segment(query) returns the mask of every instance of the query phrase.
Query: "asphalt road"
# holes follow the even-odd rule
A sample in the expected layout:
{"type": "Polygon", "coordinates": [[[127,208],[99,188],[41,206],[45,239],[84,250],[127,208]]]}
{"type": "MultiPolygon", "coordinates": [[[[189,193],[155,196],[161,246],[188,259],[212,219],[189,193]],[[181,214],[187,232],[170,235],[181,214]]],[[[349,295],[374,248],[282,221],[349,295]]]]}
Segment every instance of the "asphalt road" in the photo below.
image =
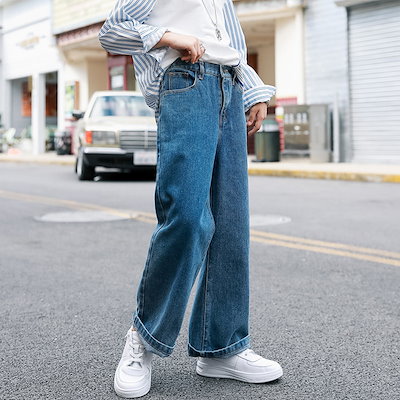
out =
{"type": "MultiPolygon", "coordinates": [[[[195,374],[195,360],[186,355],[187,314],[174,354],[168,359],[155,358],[152,389],[147,399],[307,399],[400,400],[400,184],[330,181],[267,177],[250,177],[250,194],[252,221],[251,262],[251,332],[253,349],[267,357],[279,361],[284,369],[284,377],[273,384],[250,385],[234,381],[202,378],[195,374]]],[[[97,182],[79,182],[69,166],[2,163],[0,167],[0,399],[116,399],[112,386],[113,375],[120,356],[135,303],[135,291],[145,260],[151,234],[155,226],[153,201],[154,181],[151,175],[137,178],[128,175],[102,174],[97,182]],[[114,221],[78,222],[44,222],[45,217],[67,219],[77,214],[91,217],[105,215],[115,217],[114,221]]]]}

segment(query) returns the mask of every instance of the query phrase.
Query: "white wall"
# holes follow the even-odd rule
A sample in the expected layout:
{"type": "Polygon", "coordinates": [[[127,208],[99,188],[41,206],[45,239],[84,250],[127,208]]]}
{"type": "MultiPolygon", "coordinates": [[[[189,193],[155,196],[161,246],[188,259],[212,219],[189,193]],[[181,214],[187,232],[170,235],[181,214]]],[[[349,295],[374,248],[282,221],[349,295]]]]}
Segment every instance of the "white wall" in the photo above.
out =
{"type": "Polygon", "coordinates": [[[323,103],[330,104],[332,109],[337,97],[340,115],[339,129],[341,138],[340,147],[341,161],[351,161],[351,148],[349,114],[348,60],[347,53],[347,17],[345,8],[336,6],[334,0],[308,0],[308,6],[305,11],[305,49],[306,59],[305,63],[306,69],[305,73],[306,79],[306,103],[323,103]]]}
{"type": "Polygon", "coordinates": [[[303,11],[299,9],[294,16],[276,19],[275,48],[275,81],[277,88],[276,98],[296,97],[299,104],[303,104],[305,99],[304,80],[304,42],[303,11]]]}
{"type": "MultiPolygon", "coordinates": [[[[257,46],[256,50],[258,54],[258,73],[264,83],[269,84],[275,86],[275,47],[272,43],[271,45],[257,46]]],[[[273,104],[275,101],[275,97],[273,97],[272,102],[273,104]]]]}
{"type": "Polygon", "coordinates": [[[59,51],[57,47],[51,31],[51,9],[49,0],[26,0],[13,3],[4,8],[3,23],[3,40],[4,46],[3,50],[4,58],[3,56],[4,79],[14,79],[31,75],[35,73],[44,73],[58,70],[60,63],[59,51]]]}
{"type": "Polygon", "coordinates": [[[89,59],[87,62],[88,70],[88,92],[90,98],[94,92],[100,90],[106,90],[108,86],[108,77],[107,64],[107,60],[105,57],[104,60],[94,59],[93,60],[89,59]]]}
{"type": "MultiPolygon", "coordinates": [[[[4,93],[5,91],[4,83],[3,79],[3,39],[2,28],[0,28],[0,93],[4,93]]],[[[1,118],[0,122],[3,126],[4,122],[4,96],[0,96],[0,114],[1,118]]],[[[0,27],[4,26],[3,25],[3,7],[0,6],[0,27]]]]}
{"type": "Polygon", "coordinates": [[[33,84],[32,95],[32,135],[35,154],[44,151],[44,138],[46,121],[45,112],[45,73],[59,71],[62,67],[62,60],[53,35],[51,31],[51,0],[17,0],[3,5],[3,75],[1,79],[1,85],[5,89],[0,91],[0,95],[4,110],[4,126],[9,127],[15,124],[17,128],[22,123],[29,122],[21,116],[20,91],[18,93],[19,79],[31,76],[33,84]]]}
{"type": "Polygon", "coordinates": [[[51,0],[20,0],[18,1],[10,2],[4,6],[3,17],[4,17],[3,26],[4,31],[9,31],[29,26],[32,22],[36,22],[40,20],[49,19],[51,15],[51,0]]]}
{"type": "MultiPolygon", "coordinates": [[[[32,123],[36,153],[41,151],[42,134],[46,120],[43,116],[43,106],[42,79],[46,73],[57,71],[58,75],[58,127],[62,130],[65,126],[65,83],[71,81],[79,81],[79,108],[85,111],[89,100],[94,91],[107,89],[107,59],[104,51],[100,50],[104,58],[99,58],[97,52],[93,58],[89,50],[81,49],[81,45],[76,46],[82,55],[80,60],[71,60],[57,46],[56,40],[52,31],[52,0],[15,0],[0,7],[4,18],[3,28],[4,38],[3,59],[0,58],[0,113],[4,104],[4,124],[8,127],[14,124],[20,126],[32,123]],[[16,80],[32,76],[34,79],[36,91],[33,95],[32,121],[25,120],[19,115],[20,109],[21,94],[16,88],[20,86],[16,80]],[[1,77],[1,70],[3,66],[3,77],[1,77]]],[[[79,10],[79,2],[75,0],[75,10],[79,10]]],[[[47,119],[47,123],[54,123],[54,120],[47,119]]],[[[64,5],[68,8],[67,1],[64,5]]]]}
{"type": "Polygon", "coordinates": [[[76,81],[79,82],[79,106],[80,110],[84,110],[87,106],[88,102],[89,90],[87,80],[88,71],[87,70],[87,62],[84,60],[77,62],[70,62],[66,64],[64,68],[64,75],[65,83],[72,82],[76,81]]]}

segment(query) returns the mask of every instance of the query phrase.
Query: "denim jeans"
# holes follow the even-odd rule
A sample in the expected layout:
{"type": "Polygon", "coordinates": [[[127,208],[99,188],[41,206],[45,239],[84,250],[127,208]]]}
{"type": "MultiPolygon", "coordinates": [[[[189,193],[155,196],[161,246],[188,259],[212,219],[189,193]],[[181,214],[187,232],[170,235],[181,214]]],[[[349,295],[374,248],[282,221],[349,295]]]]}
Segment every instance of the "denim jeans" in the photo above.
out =
{"type": "Polygon", "coordinates": [[[248,319],[249,315],[249,221],[246,128],[242,86],[236,78],[232,67],[202,62],[189,64],[178,59],[166,70],[161,87],[158,121],[156,185],[154,198],[158,223],[152,235],[145,266],[137,294],[137,308],[133,315],[133,321],[148,350],[163,357],[170,355],[173,350],[181,327],[191,290],[198,275],[199,279],[190,319],[188,350],[189,356],[216,357],[227,357],[240,352],[249,347],[248,319]]]}

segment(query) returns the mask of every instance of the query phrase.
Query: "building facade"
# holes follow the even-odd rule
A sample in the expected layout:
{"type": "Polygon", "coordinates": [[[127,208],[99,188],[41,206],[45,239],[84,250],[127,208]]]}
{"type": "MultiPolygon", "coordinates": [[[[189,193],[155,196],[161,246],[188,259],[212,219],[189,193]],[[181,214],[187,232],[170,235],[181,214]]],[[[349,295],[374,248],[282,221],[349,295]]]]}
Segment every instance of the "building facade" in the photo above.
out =
{"type": "Polygon", "coordinates": [[[305,27],[304,37],[305,41],[305,104],[328,104],[332,113],[336,112],[332,127],[334,134],[334,146],[336,161],[351,161],[351,130],[349,118],[349,92],[347,42],[347,17],[345,9],[337,6],[333,0],[326,1],[314,0],[308,0],[307,5],[304,11],[305,27]]]}
{"type": "Polygon", "coordinates": [[[400,163],[400,2],[392,0],[352,0],[330,1],[308,0],[305,12],[305,69],[306,103],[328,103],[333,110],[337,110],[337,117],[334,122],[334,129],[337,133],[336,138],[340,161],[364,163],[400,163]]]}
{"type": "Polygon", "coordinates": [[[350,147],[352,152],[351,160],[355,162],[400,163],[400,2],[396,0],[382,0],[378,1],[364,0],[343,0],[335,2],[347,13],[348,39],[348,53],[349,111],[349,121],[351,140],[350,147]]]}
{"type": "Polygon", "coordinates": [[[3,41],[2,50],[1,102],[3,110],[3,117],[2,121],[5,127],[12,127],[25,135],[32,138],[32,152],[37,154],[45,151],[46,135],[57,127],[60,120],[58,112],[58,73],[62,61],[51,30],[51,0],[3,0],[0,4],[2,8],[3,23],[2,36],[3,41]]]}
{"type": "MultiPolygon", "coordinates": [[[[333,147],[333,161],[400,163],[400,85],[398,77],[400,70],[400,3],[396,0],[234,0],[238,15],[245,33],[248,47],[248,62],[254,67],[265,82],[278,87],[268,112],[280,118],[285,105],[326,104],[332,116],[333,147]]],[[[0,83],[3,87],[0,103],[3,125],[20,129],[31,125],[35,152],[43,152],[44,127],[56,124],[60,130],[65,127],[74,109],[85,110],[91,95],[95,90],[116,89],[136,89],[132,57],[107,54],[101,47],[97,37],[99,30],[116,0],[33,0],[0,0],[0,5],[3,16],[3,58],[0,52],[0,83]]],[[[249,152],[254,150],[254,135],[248,142],[249,152]]],[[[284,150],[283,139],[280,150],[284,150]]]]}
{"type": "MultiPolygon", "coordinates": [[[[0,5],[0,92],[4,92],[3,81],[4,83],[3,76],[3,9],[0,5]]],[[[0,129],[2,129],[4,125],[4,100],[3,96],[0,96],[0,129]]]]}
{"type": "Polygon", "coordinates": [[[53,0],[53,13],[52,30],[58,47],[63,59],[63,68],[62,72],[65,92],[64,116],[68,117],[74,109],[85,110],[91,95],[97,90],[107,89],[108,83],[107,54],[101,47],[97,37],[100,28],[108,13],[114,4],[114,0],[88,0],[83,2],[76,0],[53,0]]]}
{"type": "Polygon", "coordinates": [[[99,44],[98,37],[99,31],[108,14],[114,5],[115,0],[88,0],[83,3],[78,0],[53,0],[53,33],[56,38],[57,44],[64,60],[63,77],[66,94],[66,104],[64,104],[64,114],[68,117],[73,109],[85,110],[91,96],[95,91],[108,89],[117,90],[134,90],[136,86],[131,56],[116,56],[108,55],[99,44]]]}

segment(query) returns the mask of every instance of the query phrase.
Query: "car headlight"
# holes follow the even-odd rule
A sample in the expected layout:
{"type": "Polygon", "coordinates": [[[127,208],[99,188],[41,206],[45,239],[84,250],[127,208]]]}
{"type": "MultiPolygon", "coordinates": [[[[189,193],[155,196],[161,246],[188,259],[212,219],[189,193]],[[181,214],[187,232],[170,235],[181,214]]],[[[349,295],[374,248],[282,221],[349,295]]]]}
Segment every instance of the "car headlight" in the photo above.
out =
{"type": "Polygon", "coordinates": [[[117,142],[116,137],[116,133],[113,131],[90,131],[92,132],[91,137],[92,135],[92,144],[100,144],[109,145],[116,144],[117,142]]]}

